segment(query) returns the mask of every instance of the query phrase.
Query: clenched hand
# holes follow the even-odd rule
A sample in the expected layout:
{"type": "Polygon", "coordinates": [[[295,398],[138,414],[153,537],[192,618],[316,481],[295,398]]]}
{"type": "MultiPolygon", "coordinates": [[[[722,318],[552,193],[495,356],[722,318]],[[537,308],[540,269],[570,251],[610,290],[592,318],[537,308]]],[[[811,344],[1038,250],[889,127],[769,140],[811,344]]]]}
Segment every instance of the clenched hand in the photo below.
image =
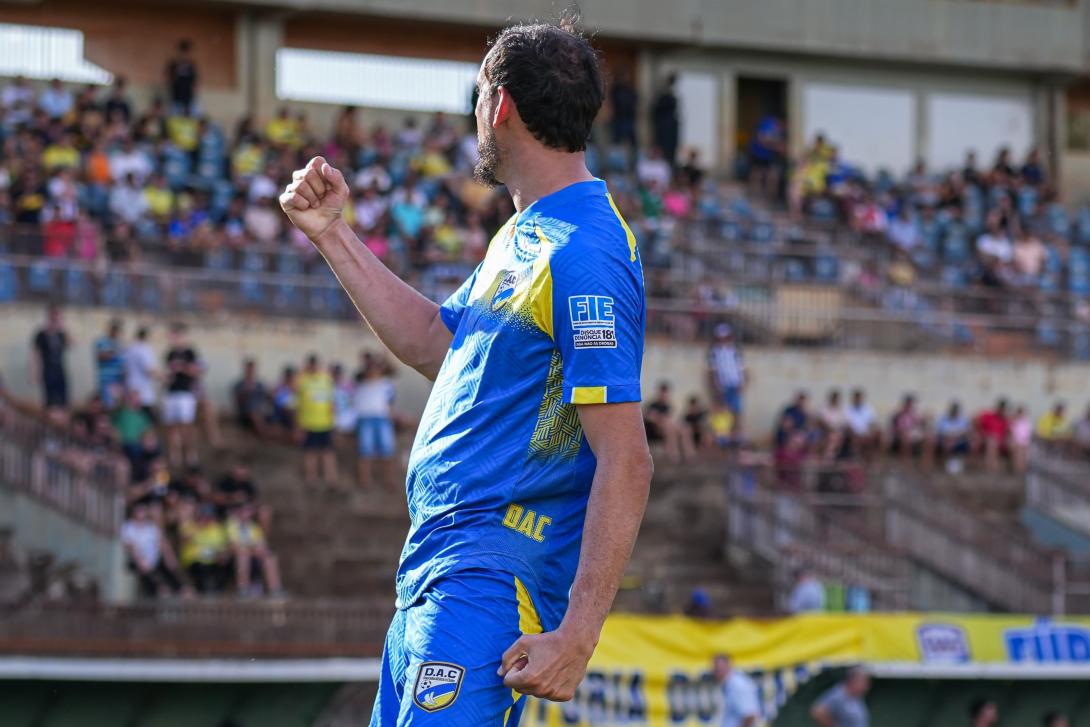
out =
{"type": "Polygon", "coordinates": [[[310,240],[315,241],[336,222],[341,218],[342,211],[348,199],[348,187],[341,172],[333,167],[321,156],[315,156],[304,168],[293,172],[293,180],[279,197],[280,206],[295,226],[303,232],[310,240]]]}

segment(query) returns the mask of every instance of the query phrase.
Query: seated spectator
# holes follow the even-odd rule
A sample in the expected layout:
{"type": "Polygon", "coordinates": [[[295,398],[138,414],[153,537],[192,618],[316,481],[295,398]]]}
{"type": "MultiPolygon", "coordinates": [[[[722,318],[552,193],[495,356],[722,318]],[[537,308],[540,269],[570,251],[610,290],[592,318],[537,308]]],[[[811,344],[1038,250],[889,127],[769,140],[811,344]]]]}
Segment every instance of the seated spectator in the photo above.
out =
{"type": "Polygon", "coordinates": [[[1056,402],[1051,410],[1041,415],[1036,422],[1035,433],[1038,439],[1047,442],[1057,442],[1067,440],[1071,433],[1071,428],[1066,416],[1065,404],[1061,402],[1056,402]]]}
{"type": "Polygon", "coordinates": [[[913,219],[911,211],[907,205],[903,205],[899,213],[890,224],[887,232],[887,236],[890,242],[899,249],[906,252],[910,252],[920,244],[921,235],[918,223],[913,219]]]}
{"type": "Polygon", "coordinates": [[[1015,409],[1014,415],[1010,422],[1009,446],[1011,455],[1013,469],[1017,473],[1025,472],[1028,460],[1028,453],[1033,434],[1033,424],[1024,407],[1020,406],[1015,409]]]}
{"type": "Polygon", "coordinates": [[[843,448],[848,427],[848,418],[847,413],[841,403],[841,393],[837,388],[829,391],[826,405],[820,413],[818,418],[823,437],[823,455],[825,459],[834,459],[840,454],[843,448]]]}
{"type": "Polygon", "coordinates": [[[244,462],[237,462],[229,473],[220,480],[211,496],[211,500],[216,504],[219,517],[225,518],[232,509],[245,505],[251,505],[254,509],[256,519],[266,533],[270,532],[271,524],[271,511],[267,505],[259,504],[257,488],[253,481],[250,468],[244,462]]]}
{"type": "Polygon", "coordinates": [[[826,607],[826,595],[824,586],[811,569],[805,567],[798,570],[796,580],[788,600],[788,612],[793,615],[812,612],[823,612],[826,607]]]}
{"type": "Polygon", "coordinates": [[[200,505],[211,503],[213,499],[212,487],[199,466],[188,466],[180,477],[172,477],[168,486],[167,501],[171,509],[175,508],[183,501],[188,500],[200,505]]]}
{"type": "Polygon", "coordinates": [[[243,428],[262,436],[267,432],[269,420],[272,415],[269,395],[264,384],[257,376],[257,364],[255,359],[249,357],[244,361],[242,377],[234,384],[232,391],[235,405],[237,423],[243,428]]]}
{"type": "Polygon", "coordinates": [[[237,591],[243,598],[258,595],[259,591],[251,586],[251,577],[254,572],[261,574],[266,592],[274,596],[279,596],[283,593],[280,581],[278,561],[276,557],[268,548],[264,531],[260,525],[254,521],[254,509],[252,505],[246,504],[235,509],[228,518],[226,528],[227,536],[235,563],[235,574],[237,591]]]}
{"type": "Polygon", "coordinates": [[[684,429],[674,420],[670,384],[662,381],[659,386],[656,396],[644,409],[644,421],[649,442],[662,443],[668,461],[676,463],[686,459],[691,459],[694,453],[692,442],[684,429]]]}
{"type": "Polygon", "coordinates": [[[142,435],[137,446],[130,451],[125,453],[129,460],[130,468],[130,481],[135,483],[147,480],[151,470],[152,462],[160,458],[163,454],[157,433],[153,428],[148,428],[142,435]]]}
{"type": "Polygon", "coordinates": [[[878,449],[881,441],[881,434],[876,415],[873,409],[865,400],[865,392],[861,389],[857,388],[852,391],[850,404],[845,412],[845,416],[850,433],[851,449],[854,454],[866,457],[878,449]]]}
{"type": "Polygon", "coordinates": [[[794,419],[784,417],[780,427],[784,437],[783,443],[776,448],[774,455],[774,459],[777,475],[777,480],[780,486],[788,491],[801,492],[804,483],[803,472],[809,453],[809,439],[805,431],[794,430],[794,419]]]}
{"type": "Polygon", "coordinates": [[[953,474],[961,471],[963,458],[968,456],[972,450],[972,425],[968,418],[962,414],[960,404],[954,400],[950,405],[946,413],[937,420],[935,428],[936,442],[936,455],[946,463],[947,471],[953,474]]]}
{"type": "Polygon", "coordinates": [[[226,532],[223,526],[216,518],[215,506],[206,503],[197,505],[188,500],[177,528],[180,546],[179,561],[199,594],[217,593],[222,591],[228,581],[230,554],[226,532]]]}
{"type": "Polygon", "coordinates": [[[896,411],[891,419],[891,442],[890,451],[894,454],[899,454],[904,458],[924,456],[926,435],[926,422],[916,408],[914,395],[905,395],[900,408],[896,411]]]}
{"type": "Polygon", "coordinates": [[[708,411],[700,402],[699,397],[693,396],[689,398],[687,407],[683,415],[684,426],[687,434],[691,439],[695,450],[700,451],[709,449],[711,445],[711,439],[708,424],[708,411]]]}
{"type": "Polygon", "coordinates": [[[1048,249],[1039,237],[1025,230],[1020,230],[1016,237],[1012,254],[1013,263],[1012,280],[1016,285],[1027,286],[1038,286],[1048,255],[1048,249]]]}
{"type": "Polygon", "coordinates": [[[155,521],[147,504],[142,502],[131,504],[130,516],[122,525],[120,537],[128,559],[128,567],[137,577],[141,595],[148,598],[166,596],[178,593],[188,595],[189,589],[180,571],[172,548],[155,521]]]}
{"type": "Polygon", "coordinates": [[[111,415],[112,424],[116,430],[119,441],[123,450],[130,461],[139,456],[141,452],[141,443],[145,433],[151,428],[153,423],[141,405],[139,393],[135,391],[127,391],[122,404],[111,415]]]}
{"type": "Polygon", "coordinates": [[[991,215],[988,220],[986,232],[977,239],[976,246],[978,253],[985,264],[1004,265],[1010,263],[1013,258],[1013,247],[1009,237],[1004,230],[1001,222],[997,216],[991,215]]]}
{"type": "Polygon", "coordinates": [[[1000,456],[1009,452],[1008,441],[1010,429],[1006,399],[999,399],[994,409],[986,410],[978,415],[976,419],[976,429],[984,455],[985,466],[988,471],[994,471],[998,470],[1000,456]]]}
{"type": "Polygon", "coordinates": [[[132,480],[127,491],[127,502],[131,505],[140,504],[148,506],[153,517],[158,522],[162,521],[163,504],[168,496],[171,477],[165,461],[162,457],[157,457],[149,462],[146,477],[141,480],[132,480]]]}
{"type": "Polygon", "coordinates": [[[786,444],[789,437],[800,433],[808,443],[809,442],[811,425],[810,416],[807,408],[808,394],[804,391],[799,391],[796,395],[794,401],[783,410],[779,418],[775,434],[775,442],[778,448],[786,444]]]}

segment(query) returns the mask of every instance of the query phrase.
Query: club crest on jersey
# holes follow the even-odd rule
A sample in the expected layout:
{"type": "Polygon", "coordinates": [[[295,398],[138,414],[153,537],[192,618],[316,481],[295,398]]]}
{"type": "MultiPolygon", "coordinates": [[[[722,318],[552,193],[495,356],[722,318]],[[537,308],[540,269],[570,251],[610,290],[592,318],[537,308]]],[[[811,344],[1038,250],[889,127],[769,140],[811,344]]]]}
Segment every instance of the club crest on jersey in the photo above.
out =
{"type": "Polygon", "coordinates": [[[513,296],[520,277],[515,272],[505,271],[501,273],[502,278],[492,298],[490,306],[492,311],[496,312],[503,308],[513,296]]]}
{"type": "Polygon", "coordinates": [[[419,667],[413,691],[413,701],[420,708],[427,712],[435,712],[451,706],[458,697],[465,673],[465,668],[454,664],[443,662],[424,662],[419,667]]]}

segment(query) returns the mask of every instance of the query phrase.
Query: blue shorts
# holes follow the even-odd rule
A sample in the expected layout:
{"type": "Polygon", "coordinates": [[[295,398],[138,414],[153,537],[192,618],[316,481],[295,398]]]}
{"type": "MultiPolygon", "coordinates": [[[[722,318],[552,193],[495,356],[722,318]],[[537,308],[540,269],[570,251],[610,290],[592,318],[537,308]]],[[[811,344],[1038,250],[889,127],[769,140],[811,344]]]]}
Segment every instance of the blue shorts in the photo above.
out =
{"type": "Polygon", "coordinates": [[[394,456],[395,444],[395,436],[393,424],[389,418],[381,417],[361,417],[358,423],[357,432],[359,456],[367,458],[388,458],[394,456]]]}
{"type": "Polygon", "coordinates": [[[415,727],[422,725],[457,727],[513,727],[518,724],[527,699],[505,687],[497,673],[503,653],[524,633],[540,633],[543,629],[530,595],[515,576],[500,571],[468,570],[449,574],[431,584],[415,604],[396,613],[386,639],[380,680],[370,727],[415,727]]]}
{"type": "Polygon", "coordinates": [[[729,386],[722,389],[722,403],[736,415],[742,413],[742,391],[741,387],[733,386],[729,386]]]}

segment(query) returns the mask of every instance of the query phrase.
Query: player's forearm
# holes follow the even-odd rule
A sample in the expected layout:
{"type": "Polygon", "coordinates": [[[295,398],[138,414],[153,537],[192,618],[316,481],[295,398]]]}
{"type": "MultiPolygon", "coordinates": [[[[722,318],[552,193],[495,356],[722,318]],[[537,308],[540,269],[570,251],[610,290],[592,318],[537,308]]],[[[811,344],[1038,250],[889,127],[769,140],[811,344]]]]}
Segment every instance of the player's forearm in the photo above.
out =
{"type": "Polygon", "coordinates": [[[430,379],[435,378],[451,342],[451,334],[442,321],[438,306],[395,275],[366,248],[345,222],[337,221],[314,242],[361,314],[379,338],[400,361],[416,369],[430,379]]]}
{"type": "Polygon", "coordinates": [[[650,455],[644,448],[614,456],[600,457],[593,481],[585,519],[580,559],[566,614],[560,629],[593,646],[597,643],[602,627],[612,605],[632,551],[646,506],[652,471],[650,455]]]}

